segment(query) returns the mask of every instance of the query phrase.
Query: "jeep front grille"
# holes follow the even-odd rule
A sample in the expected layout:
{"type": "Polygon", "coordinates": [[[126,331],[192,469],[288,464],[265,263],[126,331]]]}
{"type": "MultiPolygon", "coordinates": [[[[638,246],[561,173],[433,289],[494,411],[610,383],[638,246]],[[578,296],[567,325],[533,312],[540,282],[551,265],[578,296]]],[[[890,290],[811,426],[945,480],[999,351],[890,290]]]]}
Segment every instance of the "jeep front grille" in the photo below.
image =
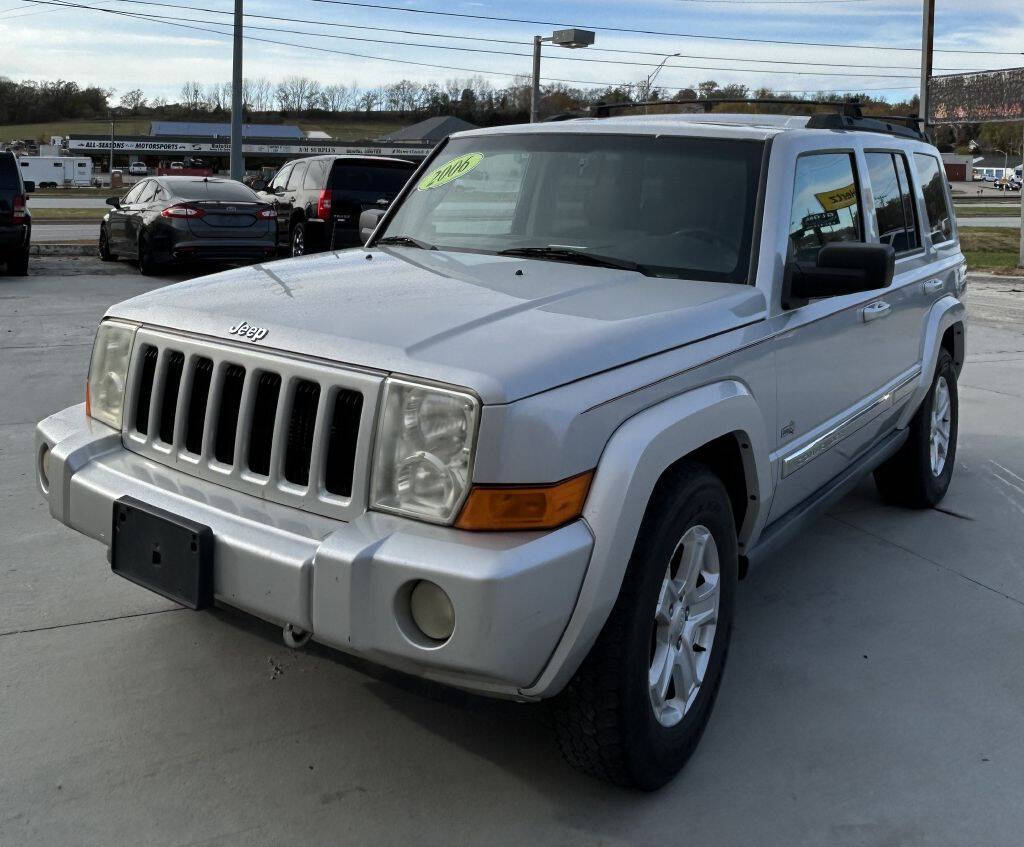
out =
{"type": "Polygon", "coordinates": [[[378,375],[305,361],[252,348],[192,340],[169,333],[141,329],[137,336],[125,402],[125,446],[158,462],[228,487],[331,517],[350,519],[365,509],[367,480],[374,414],[381,382],[378,375]]]}

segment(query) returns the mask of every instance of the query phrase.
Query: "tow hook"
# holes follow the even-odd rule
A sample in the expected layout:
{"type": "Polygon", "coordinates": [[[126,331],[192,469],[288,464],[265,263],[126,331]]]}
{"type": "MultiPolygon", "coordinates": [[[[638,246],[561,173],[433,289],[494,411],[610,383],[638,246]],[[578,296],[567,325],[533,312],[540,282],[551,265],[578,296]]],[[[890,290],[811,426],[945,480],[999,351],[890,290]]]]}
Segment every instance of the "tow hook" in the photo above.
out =
{"type": "Polygon", "coordinates": [[[311,637],[312,633],[299,628],[288,622],[284,627],[282,632],[283,640],[286,646],[293,649],[301,648],[308,642],[311,637]]]}

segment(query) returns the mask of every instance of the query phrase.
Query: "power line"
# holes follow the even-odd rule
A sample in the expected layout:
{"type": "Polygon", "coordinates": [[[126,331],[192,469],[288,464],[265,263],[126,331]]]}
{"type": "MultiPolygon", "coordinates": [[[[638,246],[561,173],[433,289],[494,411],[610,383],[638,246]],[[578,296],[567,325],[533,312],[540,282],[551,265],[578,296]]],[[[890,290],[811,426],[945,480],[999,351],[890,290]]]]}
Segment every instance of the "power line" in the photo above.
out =
{"type": "MultiPolygon", "coordinates": [[[[446,45],[421,44],[410,42],[347,36],[276,27],[268,27],[245,24],[245,29],[332,39],[396,46],[401,46],[528,58],[532,54],[477,48],[458,47],[446,45]]],[[[786,75],[824,76],[894,79],[898,78],[918,79],[918,74],[862,73],[853,73],[830,71],[805,71],[703,66],[678,64],[665,64],[667,69],[686,69],[708,71],[744,72],[786,75]]],[[[648,67],[658,67],[657,63],[638,62],[623,60],[584,59],[573,57],[553,56],[549,58],[565,61],[587,61],[606,64],[648,67]]],[[[197,19],[192,23],[226,27],[232,25],[226,22],[197,19]]],[[[175,19],[170,16],[146,13],[146,19],[163,21],[175,19]]],[[[768,63],[772,60],[746,60],[768,63]]]]}
{"type": "MultiPolygon", "coordinates": [[[[253,13],[246,13],[246,17],[265,20],[406,34],[428,37],[468,40],[478,43],[482,41],[520,46],[525,42],[477,36],[462,36],[412,30],[346,24],[253,13]]],[[[420,44],[389,40],[361,38],[245,24],[249,29],[298,34],[313,37],[417,47],[429,49],[459,50],[463,52],[486,53],[529,58],[531,54],[492,50],[481,48],[461,48],[450,45],[420,44]]],[[[752,59],[674,53],[670,56],[683,59],[704,60],[815,67],[837,67],[833,61],[823,62],[769,59],[752,59]]],[[[138,6],[183,9],[195,12],[230,15],[229,11],[165,2],[147,2],[143,0],[106,0],[138,6]]],[[[547,58],[554,61],[571,61],[656,67],[661,63],[647,63],[624,60],[609,60],[552,54],[547,58]]],[[[775,73],[786,73],[782,71],[770,71],[758,68],[737,68],[671,64],[667,67],[690,68],[695,70],[760,71],[775,73]]],[[[838,67],[854,68],[918,70],[913,66],[846,63],[838,67]]],[[[608,52],[665,57],[665,52],[638,51],[592,47],[587,52],[608,52]]],[[[791,74],[818,76],[846,76],[849,74],[824,71],[799,73],[795,71],[791,74]]],[[[889,74],[851,74],[858,77],[887,78],[898,75],[889,74]]],[[[975,69],[941,67],[934,70],[967,72],[975,69]]],[[[192,21],[215,25],[231,25],[225,21],[192,21]]],[[[165,17],[148,11],[151,17],[165,17]]],[[[918,78],[916,73],[905,78],[918,78]]]]}
{"type": "MultiPolygon", "coordinates": [[[[857,44],[758,39],[734,36],[724,36],[627,28],[589,24],[581,24],[503,17],[480,14],[419,9],[353,0],[308,0],[312,2],[351,7],[368,8],[419,14],[525,24],[549,27],[564,27],[582,26],[594,30],[635,34],[756,43],[880,50],[919,52],[921,48],[857,44]]],[[[941,49],[936,48],[933,52],[993,55],[1023,55],[1018,51],[1000,51],[941,49]]]]}
{"type": "MultiPolygon", "coordinates": [[[[436,64],[403,59],[376,56],[310,45],[306,45],[247,35],[247,40],[369,60],[457,71],[488,76],[515,77],[514,73],[436,64]]],[[[141,13],[124,11],[61,0],[22,0],[33,4],[96,11],[188,30],[209,33],[224,37],[230,37],[230,33],[215,29],[180,23],[141,13]]],[[[568,79],[553,77],[544,77],[544,81],[612,88],[625,87],[629,84],[621,81],[614,82],[568,79]]],[[[910,90],[913,85],[876,88],[857,88],[858,92],[881,91],[899,91],[910,90]]],[[[785,89],[791,93],[845,93],[818,88],[801,90],[785,89]]],[[[216,22],[218,26],[226,25],[216,22]]]]}

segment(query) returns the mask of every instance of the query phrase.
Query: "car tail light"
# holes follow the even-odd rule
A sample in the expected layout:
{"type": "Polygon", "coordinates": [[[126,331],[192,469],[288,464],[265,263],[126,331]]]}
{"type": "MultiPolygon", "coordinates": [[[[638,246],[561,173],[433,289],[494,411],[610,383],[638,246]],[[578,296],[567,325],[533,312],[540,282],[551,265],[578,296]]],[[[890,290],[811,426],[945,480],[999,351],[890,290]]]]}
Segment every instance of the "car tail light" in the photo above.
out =
{"type": "Polygon", "coordinates": [[[258,213],[258,217],[266,219],[271,219],[277,217],[277,212],[272,208],[267,208],[265,209],[261,209],[258,213]]]}
{"type": "Polygon", "coordinates": [[[13,196],[12,211],[12,217],[14,221],[23,220],[26,216],[26,199],[25,195],[18,194],[13,196]]]}
{"type": "Polygon", "coordinates": [[[161,216],[168,218],[203,218],[206,212],[200,208],[179,204],[165,209],[161,212],[161,216]]]}
{"type": "Polygon", "coordinates": [[[317,204],[317,217],[323,220],[330,218],[332,201],[330,189],[325,189],[320,192],[317,204]]]}

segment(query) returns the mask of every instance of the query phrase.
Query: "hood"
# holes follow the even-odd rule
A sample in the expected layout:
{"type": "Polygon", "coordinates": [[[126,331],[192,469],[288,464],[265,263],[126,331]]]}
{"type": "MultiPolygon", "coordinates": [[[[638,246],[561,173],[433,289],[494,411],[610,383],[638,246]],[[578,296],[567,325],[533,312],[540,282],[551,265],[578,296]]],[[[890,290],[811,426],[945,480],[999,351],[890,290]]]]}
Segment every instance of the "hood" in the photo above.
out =
{"type": "Polygon", "coordinates": [[[321,254],[236,269],[161,288],[115,305],[107,315],[228,340],[240,340],[262,347],[467,387],[477,392],[485,403],[508,402],[757,320],[767,310],[763,294],[752,286],[647,277],[637,273],[558,262],[409,248],[380,248],[321,254]],[[258,341],[247,341],[229,331],[243,322],[266,331],[258,341]]]}

